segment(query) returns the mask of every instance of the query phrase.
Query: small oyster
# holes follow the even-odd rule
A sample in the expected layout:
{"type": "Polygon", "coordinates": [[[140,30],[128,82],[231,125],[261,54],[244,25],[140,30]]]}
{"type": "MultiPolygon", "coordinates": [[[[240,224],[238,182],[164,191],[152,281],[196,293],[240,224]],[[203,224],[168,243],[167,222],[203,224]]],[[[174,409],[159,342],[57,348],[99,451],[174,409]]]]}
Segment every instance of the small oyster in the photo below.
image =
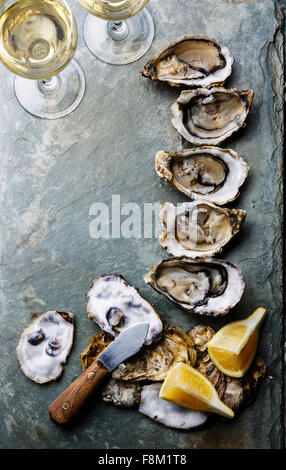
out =
{"type": "Polygon", "coordinates": [[[197,35],[199,36],[186,36],[172,43],[148,62],[141,72],[143,76],[159,81],[164,81],[168,83],[172,86],[206,86],[223,84],[227,77],[231,74],[232,66],[234,60],[227,48],[222,46],[216,41],[205,36],[197,35]]]}
{"type": "Polygon", "coordinates": [[[236,131],[240,129],[244,124],[252,102],[254,94],[252,90],[247,90],[227,89],[220,87],[208,89],[204,88],[182,91],[179,98],[172,107],[172,124],[183,137],[188,141],[196,145],[217,145],[229,137],[236,131]]]}
{"type": "Polygon", "coordinates": [[[159,315],[154,306],[142,297],[137,289],[129,285],[121,275],[110,273],[102,276],[98,279],[94,281],[92,286],[87,293],[87,311],[90,319],[94,321],[99,325],[101,329],[113,336],[117,336],[120,332],[134,324],[144,322],[149,323],[149,331],[146,338],[145,344],[151,344],[162,330],[163,326],[159,315]]]}
{"type": "MultiPolygon", "coordinates": [[[[145,277],[145,281],[158,292],[164,295],[170,300],[188,312],[214,316],[225,315],[240,299],[244,290],[245,285],[240,268],[232,263],[223,260],[213,259],[169,258],[154,266],[145,277]]],[[[200,339],[203,334],[198,334],[200,339]]]]}
{"type": "Polygon", "coordinates": [[[71,312],[48,311],[35,319],[23,332],[16,350],[17,356],[23,373],[30,379],[40,384],[55,380],[62,374],[63,369],[63,365],[66,361],[71,349],[73,341],[74,325],[74,318],[71,312]]]}
{"type": "Polygon", "coordinates": [[[194,200],[198,199],[205,200],[222,205],[235,199],[239,194],[239,189],[247,177],[249,167],[245,161],[235,152],[229,149],[224,149],[208,146],[210,147],[204,147],[188,149],[170,153],[163,151],[159,151],[156,155],[155,159],[156,171],[158,175],[170,182],[180,191],[189,197],[194,200]]]}
{"type": "Polygon", "coordinates": [[[123,408],[134,408],[138,406],[140,398],[141,388],[140,384],[134,383],[130,383],[122,382],[118,380],[110,379],[107,383],[102,390],[101,395],[103,402],[117,406],[123,408]]]}
{"type": "Polygon", "coordinates": [[[162,335],[159,341],[150,346],[146,346],[141,349],[138,354],[118,366],[112,373],[112,378],[128,381],[163,381],[171,367],[178,362],[184,362],[194,366],[196,359],[196,355],[191,338],[179,328],[169,326],[164,328],[162,335]]]}
{"type": "Polygon", "coordinates": [[[210,257],[221,251],[224,246],[239,230],[247,213],[243,210],[222,208],[208,201],[197,200],[192,202],[180,204],[176,206],[168,202],[162,205],[160,209],[160,219],[162,230],[159,241],[162,247],[166,248],[168,252],[177,257],[186,256],[194,258],[203,257],[210,257]]]}
{"type": "Polygon", "coordinates": [[[206,423],[209,417],[206,413],[187,409],[159,398],[159,392],[162,384],[155,383],[150,385],[143,386],[141,392],[141,396],[138,411],[148,417],[168,427],[180,429],[189,429],[200,426],[206,423]]]}

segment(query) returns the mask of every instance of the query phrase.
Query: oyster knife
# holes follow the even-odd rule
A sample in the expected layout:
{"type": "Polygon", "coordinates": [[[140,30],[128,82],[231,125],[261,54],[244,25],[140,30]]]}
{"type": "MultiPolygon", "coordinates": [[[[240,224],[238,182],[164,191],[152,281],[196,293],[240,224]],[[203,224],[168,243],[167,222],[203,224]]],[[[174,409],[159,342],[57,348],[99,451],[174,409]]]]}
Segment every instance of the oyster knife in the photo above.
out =
{"type": "Polygon", "coordinates": [[[49,416],[56,424],[66,424],[75,418],[91,396],[102,385],[105,378],[121,363],[138,352],[144,343],[149,329],[149,323],[141,323],[130,327],[123,331],[74,382],[61,393],[51,405],[49,409],[49,416]]]}

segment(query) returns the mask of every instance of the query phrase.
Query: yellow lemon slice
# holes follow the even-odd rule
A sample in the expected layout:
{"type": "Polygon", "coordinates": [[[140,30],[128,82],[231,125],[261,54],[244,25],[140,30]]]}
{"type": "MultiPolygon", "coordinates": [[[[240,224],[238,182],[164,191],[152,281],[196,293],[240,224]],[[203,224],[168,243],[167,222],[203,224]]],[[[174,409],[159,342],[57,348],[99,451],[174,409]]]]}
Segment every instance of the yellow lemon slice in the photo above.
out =
{"type": "Polygon", "coordinates": [[[232,377],[238,378],[244,376],[251,364],[256,352],[259,336],[259,328],[266,315],[266,309],[261,307],[257,309],[247,318],[243,320],[233,322],[226,325],[218,331],[208,343],[208,352],[211,360],[221,372],[232,377]]]}
{"type": "Polygon", "coordinates": [[[179,362],[170,370],[160,390],[159,397],[183,407],[190,409],[206,412],[211,412],[219,414],[225,417],[232,418],[234,417],[234,412],[221,401],[214,387],[206,377],[194,368],[184,363],[179,362]]]}

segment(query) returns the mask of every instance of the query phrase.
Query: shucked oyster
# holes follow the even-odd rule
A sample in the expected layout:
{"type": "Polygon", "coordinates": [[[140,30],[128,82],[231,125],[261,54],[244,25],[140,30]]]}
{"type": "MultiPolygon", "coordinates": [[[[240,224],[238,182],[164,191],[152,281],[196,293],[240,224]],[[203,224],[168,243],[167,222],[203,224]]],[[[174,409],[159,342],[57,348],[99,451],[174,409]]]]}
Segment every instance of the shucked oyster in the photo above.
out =
{"type": "Polygon", "coordinates": [[[165,328],[159,341],[150,346],[142,348],[137,354],[117,367],[112,374],[112,378],[128,381],[130,380],[138,382],[145,381],[163,381],[171,367],[178,362],[184,362],[190,365],[194,365],[196,360],[196,353],[191,339],[181,329],[169,326],[165,328]]]}
{"type": "Polygon", "coordinates": [[[244,210],[222,208],[208,201],[197,200],[192,202],[179,204],[177,207],[168,202],[162,205],[160,209],[160,220],[162,229],[162,233],[159,237],[159,242],[168,252],[177,257],[186,256],[194,258],[203,257],[210,257],[221,251],[223,247],[239,230],[245,218],[246,214],[244,210]]]}
{"type": "Polygon", "coordinates": [[[222,46],[214,40],[204,36],[186,36],[179,40],[172,43],[166,48],[149,61],[141,72],[143,76],[156,80],[168,82],[171,86],[179,86],[183,85],[190,86],[206,86],[223,84],[226,79],[231,73],[232,65],[234,60],[227,48],[222,46]]]}
{"type": "Polygon", "coordinates": [[[149,284],[158,292],[164,295],[170,300],[190,313],[197,313],[203,315],[213,315],[211,316],[225,315],[241,298],[245,285],[242,278],[242,273],[239,267],[227,261],[215,259],[200,259],[196,260],[188,258],[169,258],[152,267],[150,271],[145,277],[145,282],[149,284]]]}
{"type": "Polygon", "coordinates": [[[248,173],[248,165],[237,153],[229,149],[223,149],[211,146],[207,147],[195,148],[169,153],[165,151],[159,151],[156,155],[155,159],[156,171],[158,175],[170,182],[180,191],[194,200],[198,199],[211,201],[217,204],[222,205],[235,199],[239,194],[239,189],[245,180],[248,173]]]}
{"type": "Polygon", "coordinates": [[[190,142],[196,145],[217,145],[232,135],[236,131],[244,125],[247,116],[253,99],[254,94],[252,90],[247,90],[227,89],[220,87],[208,89],[204,88],[182,91],[178,99],[172,107],[172,124],[183,137],[190,142]]]}
{"type": "Polygon", "coordinates": [[[23,332],[16,350],[18,359],[22,370],[27,377],[38,383],[45,383],[58,378],[61,374],[63,370],[63,365],[66,361],[71,349],[73,341],[74,323],[73,313],[68,312],[48,311],[35,319],[23,332]]]}
{"type": "Polygon", "coordinates": [[[99,325],[101,329],[113,336],[117,336],[121,331],[137,323],[145,322],[149,323],[149,330],[144,344],[151,344],[161,331],[163,327],[162,323],[158,314],[154,307],[147,300],[143,299],[136,288],[129,285],[122,276],[113,273],[102,275],[99,279],[94,281],[92,286],[87,293],[87,310],[89,317],[99,325]]]}

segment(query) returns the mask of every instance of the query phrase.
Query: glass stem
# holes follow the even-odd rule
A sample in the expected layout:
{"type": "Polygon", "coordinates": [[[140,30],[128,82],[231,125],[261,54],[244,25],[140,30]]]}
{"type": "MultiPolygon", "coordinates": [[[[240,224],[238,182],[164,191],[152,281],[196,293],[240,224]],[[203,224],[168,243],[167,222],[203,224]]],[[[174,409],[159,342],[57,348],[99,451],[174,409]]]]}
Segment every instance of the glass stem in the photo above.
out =
{"type": "Polygon", "coordinates": [[[108,33],[111,38],[116,41],[121,41],[127,38],[127,37],[129,33],[129,29],[127,23],[124,21],[108,21],[107,28],[108,33]]]}
{"type": "Polygon", "coordinates": [[[57,75],[56,75],[49,78],[39,80],[38,83],[40,91],[44,94],[51,94],[58,90],[61,84],[61,80],[59,76],[57,75]]]}

